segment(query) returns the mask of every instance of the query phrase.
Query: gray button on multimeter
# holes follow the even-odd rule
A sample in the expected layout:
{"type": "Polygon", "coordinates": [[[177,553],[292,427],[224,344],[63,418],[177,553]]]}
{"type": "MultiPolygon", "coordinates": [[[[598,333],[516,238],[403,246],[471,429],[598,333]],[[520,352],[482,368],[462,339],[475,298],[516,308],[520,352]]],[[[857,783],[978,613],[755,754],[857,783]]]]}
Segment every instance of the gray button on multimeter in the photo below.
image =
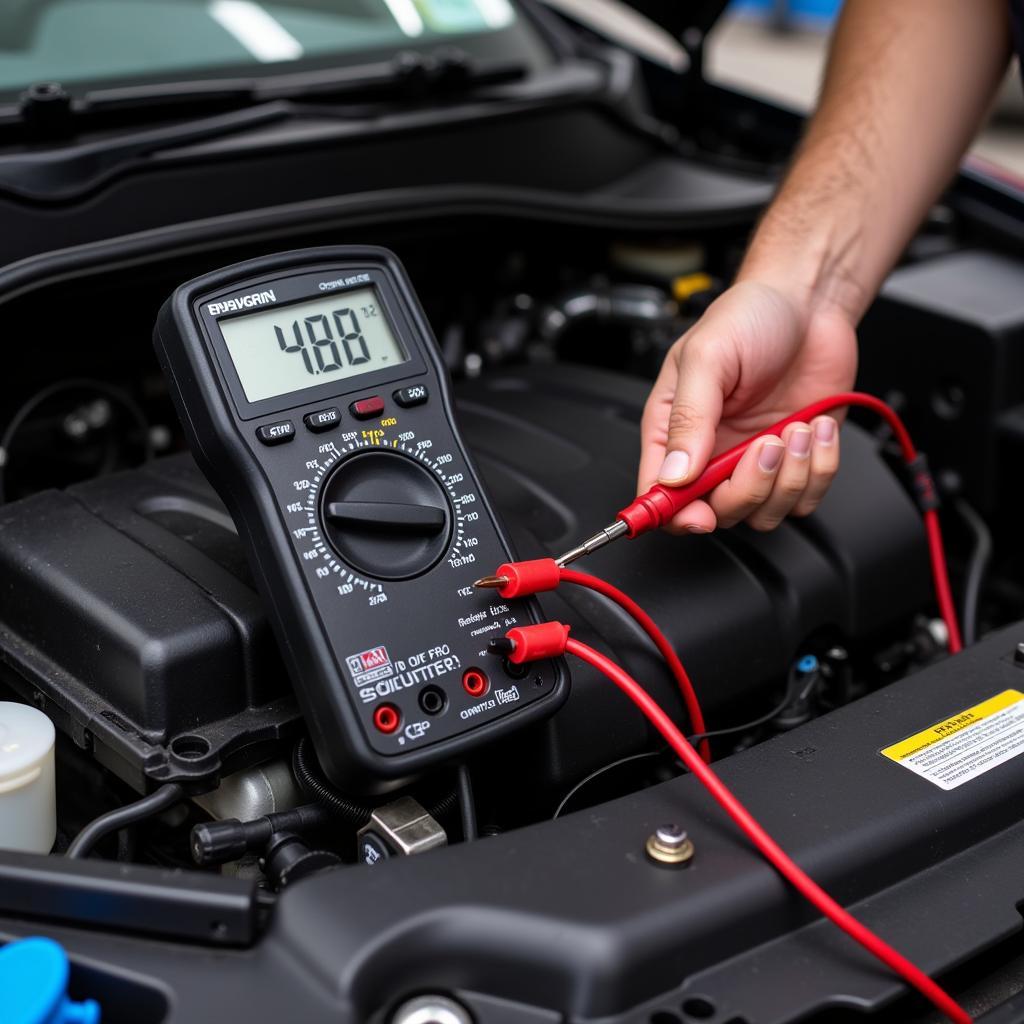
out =
{"type": "Polygon", "coordinates": [[[381,789],[553,711],[564,700],[568,685],[561,662],[539,663],[527,678],[513,678],[486,650],[488,640],[539,617],[533,601],[503,602],[472,588],[473,579],[512,557],[456,429],[444,364],[400,262],[384,249],[342,247],[285,253],[226,268],[181,286],[160,312],[154,343],[193,454],[234,517],[320,759],[335,784],[352,789],[381,789]]]}
{"type": "Polygon", "coordinates": [[[341,413],[337,406],[319,409],[305,414],[302,419],[306,427],[315,433],[321,433],[333,429],[341,423],[341,413]]]}

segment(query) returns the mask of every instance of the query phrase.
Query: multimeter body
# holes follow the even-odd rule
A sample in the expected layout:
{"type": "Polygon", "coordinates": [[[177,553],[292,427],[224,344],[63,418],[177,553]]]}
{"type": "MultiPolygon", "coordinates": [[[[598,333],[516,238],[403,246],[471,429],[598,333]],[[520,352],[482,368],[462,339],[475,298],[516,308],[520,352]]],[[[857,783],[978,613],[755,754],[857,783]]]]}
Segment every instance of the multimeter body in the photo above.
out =
{"type": "Polygon", "coordinates": [[[487,641],[539,617],[531,601],[506,602],[473,588],[473,579],[512,557],[456,428],[445,366],[410,283],[395,255],[372,247],[329,247],[284,253],[225,268],[181,286],[160,310],[154,344],[191,450],[234,518],[324,770],[337,785],[367,791],[385,788],[554,711],[567,695],[568,680],[562,662],[539,663],[526,674],[486,653],[487,641]]]}

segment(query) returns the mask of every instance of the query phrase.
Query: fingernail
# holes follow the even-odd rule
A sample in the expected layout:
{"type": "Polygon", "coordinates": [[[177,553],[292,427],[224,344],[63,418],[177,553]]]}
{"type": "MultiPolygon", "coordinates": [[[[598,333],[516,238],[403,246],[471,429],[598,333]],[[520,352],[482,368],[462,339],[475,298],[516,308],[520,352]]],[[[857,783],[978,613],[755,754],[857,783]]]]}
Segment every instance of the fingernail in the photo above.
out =
{"type": "Polygon", "coordinates": [[[815,426],[815,438],[818,443],[825,444],[831,444],[835,439],[836,422],[828,416],[818,420],[815,426]]]}
{"type": "Polygon", "coordinates": [[[812,432],[808,429],[796,429],[790,436],[788,444],[789,451],[794,455],[798,457],[805,457],[810,453],[812,432]]]}
{"type": "Polygon", "coordinates": [[[678,483],[685,479],[690,465],[690,457],[686,451],[672,451],[666,456],[659,473],[659,481],[666,483],[678,483]]]}
{"type": "Polygon", "coordinates": [[[776,441],[765,442],[758,457],[758,464],[761,469],[766,472],[771,472],[777,469],[781,462],[786,447],[780,442],[776,441]]]}
{"type": "Polygon", "coordinates": [[[689,534],[707,534],[713,531],[702,525],[692,525],[686,528],[689,534]]]}

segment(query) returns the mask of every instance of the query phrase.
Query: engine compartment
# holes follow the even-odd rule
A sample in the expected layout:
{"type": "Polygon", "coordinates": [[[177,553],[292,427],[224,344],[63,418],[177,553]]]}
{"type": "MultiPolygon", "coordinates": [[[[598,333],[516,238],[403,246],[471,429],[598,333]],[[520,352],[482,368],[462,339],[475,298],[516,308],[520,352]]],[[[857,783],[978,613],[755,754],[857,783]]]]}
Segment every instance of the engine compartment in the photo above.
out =
{"type": "MultiPolygon", "coordinates": [[[[136,469],[108,470],[137,461],[147,448],[168,452],[180,446],[176,424],[147,347],[106,337],[100,349],[90,345],[91,373],[118,390],[111,396],[74,380],[87,369],[80,345],[67,347],[69,389],[51,394],[28,418],[4,468],[6,493],[0,553],[11,586],[0,605],[10,683],[21,696],[52,707],[66,733],[94,760],[140,794],[156,781],[185,780],[206,788],[234,772],[288,756],[302,725],[229,517],[187,454],[161,454],[136,469]],[[138,409],[148,422],[141,436],[138,409]]],[[[419,254],[436,239],[411,242],[404,249],[433,320],[458,383],[459,418],[490,493],[520,554],[555,553],[631,496],[639,414],[661,354],[727,278],[732,245],[609,240],[600,269],[583,262],[595,232],[563,233],[563,258],[575,249],[579,262],[554,267],[525,240],[495,267],[478,258],[478,287],[443,288],[419,254]]],[[[758,718],[778,700],[792,666],[804,655],[817,656],[828,679],[789,726],[865,693],[934,657],[939,645],[930,632],[927,562],[916,509],[871,433],[851,423],[844,433],[844,465],[820,513],[764,536],[742,528],[705,540],[656,537],[599,556],[601,572],[638,597],[685,655],[716,729],[758,718]]],[[[621,721],[615,697],[599,680],[582,678],[565,712],[521,737],[520,758],[552,807],[589,772],[644,751],[651,739],[643,723],[621,721]]],[[[602,641],[675,708],[670,679],[622,616],[599,600],[577,596],[568,608],[562,593],[544,597],[546,612],[573,621],[583,637],[602,641]]],[[[114,278],[57,300],[78,309],[84,322],[109,299],[114,278]]],[[[122,322],[145,323],[165,277],[134,290],[122,322]]],[[[732,750],[771,733],[762,729],[722,738],[732,750]]],[[[531,812],[519,807],[510,820],[529,820],[531,812]]]]}
{"type": "MultiPolygon", "coordinates": [[[[0,380],[3,503],[0,521],[0,698],[34,704],[58,726],[58,838],[50,858],[3,857],[6,917],[47,922],[80,955],[75,977],[105,986],[110,1020],[206,1019],[237,1011],[240,987],[261,1019],[387,1018],[400,996],[436,985],[457,993],[481,1020],[689,1020],[758,1021],[840,1021],[869,1008],[881,1022],[916,1018],[892,981],[863,969],[736,837],[639,716],[591,669],[573,665],[571,698],[554,716],[483,751],[469,762],[480,840],[466,843],[452,767],[371,801],[333,790],[302,743],[306,731],[229,515],[187,452],[148,339],[159,304],[179,282],[237,259],[324,242],[372,242],[397,250],[414,280],[455,381],[460,426],[519,556],[554,555],[632,497],[641,405],[665,351],[731,278],[756,211],[771,190],[774,147],[750,145],[746,163],[720,137],[703,160],[667,155],[599,109],[537,116],[473,154],[465,189],[448,188],[453,163],[437,164],[417,203],[394,182],[361,206],[357,196],[394,152],[415,163],[410,138],[385,140],[352,171],[351,194],[286,209],[266,205],[293,167],[281,156],[248,187],[261,194],[226,199],[223,180],[190,204],[185,170],[168,213],[145,195],[157,182],[128,178],[64,221],[66,251],[28,257],[0,271],[0,310],[19,365],[0,380]],[[170,781],[184,784],[189,799],[101,842],[88,862],[59,857],[87,822],[170,781]],[[371,817],[408,796],[436,822],[446,847],[409,856],[382,824],[386,864],[370,863],[360,832],[371,817]],[[661,821],[687,824],[699,855],[688,874],[656,870],[643,859],[643,840],[661,821]],[[147,218],[129,241],[93,236],[88,223],[108,205],[131,210],[130,192],[147,218]],[[268,855],[275,833],[239,827],[284,813],[299,845],[268,855]],[[528,140],[557,137],[574,125],[543,168],[522,156],[528,140]],[[111,897],[101,921],[83,909],[89,884],[111,897]],[[616,154],[608,164],[569,159],[574,145],[616,154]],[[812,973],[801,967],[819,947],[834,953],[812,973]],[[756,981],[767,971],[779,981],[768,994],[756,981]],[[131,972],[116,968],[131,944],[131,972]],[[189,221],[169,226],[180,203],[189,221]]],[[[956,594],[968,589],[978,554],[977,517],[997,551],[972,606],[983,642],[949,664],[934,609],[920,517],[878,424],[854,415],[843,429],[843,469],[818,513],[766,535],[741,528],[707,538],[651,537],[595,555],[593,566],[647,607],[683,656],[705,708],[721,773],[811,870],[935,972],[962,967],[963,980],[1019,956],[1019,765],[1013,761],[962,790],[941,795],[877,756],[882,747],[1019,683],[1020,545],[1013,523],[1021,400],[1016,345],[1024,336],[1024,264],[1006,234],[951,202],[930,218],[861,330],[863,384],[901,410],[929,453],[941,488],[956,594]],[[922,934],[914,919],[933,902],[947,900],[949,936],[922,934]],[[953,881],[968,876],[985,913],[969,915],[953,881]]],[[[544,612],[615,655],[685,725],[675,686],[644,637],[613,605],[582,591],[542,595],[544,612]]],[[[334,150],[303,179],[326,196],[334,150]]],[[[26,206],[16,245],[25,245],[40,211],[26,206]]]]}

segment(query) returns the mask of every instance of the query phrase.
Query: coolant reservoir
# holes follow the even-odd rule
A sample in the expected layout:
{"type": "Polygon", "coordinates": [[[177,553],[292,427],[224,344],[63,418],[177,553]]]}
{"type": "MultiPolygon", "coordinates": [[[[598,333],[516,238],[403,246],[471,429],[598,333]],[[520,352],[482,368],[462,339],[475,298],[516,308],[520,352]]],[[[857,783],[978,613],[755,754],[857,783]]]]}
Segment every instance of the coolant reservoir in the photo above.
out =
{"type": "Polygon", "coordinates": [[[0,702],[0,848],[47,854],[53,846],[56,830],[54,748],[55,742],[55,729],[49,718],[32,706],[11,702],[0,702]]]}

